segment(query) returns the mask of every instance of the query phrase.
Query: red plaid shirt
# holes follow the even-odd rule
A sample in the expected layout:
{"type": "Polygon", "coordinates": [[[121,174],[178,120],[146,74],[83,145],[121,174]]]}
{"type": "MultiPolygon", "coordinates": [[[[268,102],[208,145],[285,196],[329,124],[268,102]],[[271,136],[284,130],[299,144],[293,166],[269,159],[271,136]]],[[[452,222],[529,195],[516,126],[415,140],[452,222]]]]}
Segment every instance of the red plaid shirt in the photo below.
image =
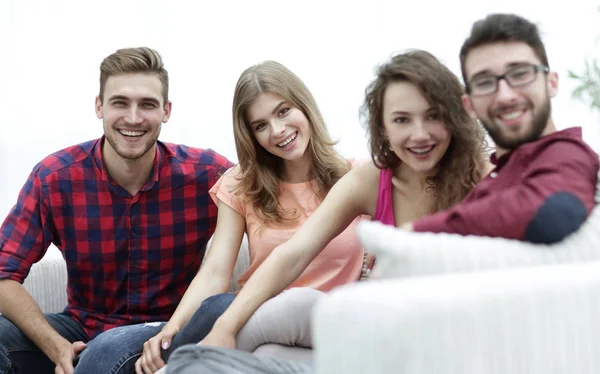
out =
{"type": "Polygon", "coordinates": [[[168,320],[200,266],[206,244],[215,229],[217,210],[208,193],[221,174],[233,165],[227,159],[210,150],[201,150],[178,145],[158,142],[152,176],[136,195],[132,196],[109,178],[101,156],[103,138],[61,150],[46,158],[34,168],[20,194],[17,202],[0,229],[0,278],[23,282],[33,264],[41,259],[52,242],[60,249],[66,261],[68,276],[68,304],[64,312],[82,324],[90,338],[113,327],[150,321],[168,320]]]}

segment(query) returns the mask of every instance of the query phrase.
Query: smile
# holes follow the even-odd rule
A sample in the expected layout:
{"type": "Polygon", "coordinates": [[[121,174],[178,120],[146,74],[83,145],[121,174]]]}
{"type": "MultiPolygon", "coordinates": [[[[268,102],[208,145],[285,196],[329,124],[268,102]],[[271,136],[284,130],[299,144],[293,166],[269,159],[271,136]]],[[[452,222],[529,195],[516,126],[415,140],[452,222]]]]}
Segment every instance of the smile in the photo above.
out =
{"type": "Polygon", "coordinates": [[[139,137],[143,136],[146,132],[147,131],[141,131],[123,130],[118,130],[119,133],[124,136],[129,137],[139,137]]]}
{"type": "Polygon", "coordinates": [[[407,148],[409,152],[410,152],[417,155],[424,155],[432,151],[435,146],[436,145],[429,145],[431,146],[419,147],[407,148]]]}
{"type": "Polygon", "coordinates": [[[516,112],[507,113],[500,116],[501,119],[506,120],[513,120],[519,117],[523,112],[524,111],[514,111],[516,112]]]}
{"type": "Polygon", "coordinates": [[[526,104],[519,104],[521,105],[516,105],[498,110],[494,113],[496,118],[503,122],[506,126],[515,126],[521,124],[524,117],[529,108],[526,104]]]}
{"type": "Polygon", "coordinates": [[[280,143],[277,144],[278,147],[283,148],[296,139],[298,133],[296,132],[292,133],[290,136],[280,143]]]}

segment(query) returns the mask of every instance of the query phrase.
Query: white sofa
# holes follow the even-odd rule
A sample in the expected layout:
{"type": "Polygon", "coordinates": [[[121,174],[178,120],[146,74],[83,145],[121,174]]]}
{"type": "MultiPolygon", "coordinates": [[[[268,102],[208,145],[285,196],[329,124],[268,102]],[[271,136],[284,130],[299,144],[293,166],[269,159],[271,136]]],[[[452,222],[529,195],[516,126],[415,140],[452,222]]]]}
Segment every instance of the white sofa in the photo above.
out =
{"type": "MultiPolygon", "coordinates": [[[[600,374],[600,205],[597,205],[582,227],[563,241],[552,245],[535,245],[512,240],[443,234],[407,232],[365,221],[359,225],[359,235],[366,249],[378,257],[373,274],[381,279],[338,288],[318,302],[313,313],[313,343],[316,371],[320,374],[377,374],[381,373],[422,374],[600,374]]],[[[600,204],[600,184],[596,193],[596,202],[600,204]]]]}
{"type": "Polygon", "coordinates": [[[408,374],[600,374],[600,262],[594,262],[487,271],[474,273],[460,273],[374,281],[348,286],[333,292],[330,298],[317,304],[314,318],[314,354],[318,373],[371,374],[397,373],[408,374]]]}

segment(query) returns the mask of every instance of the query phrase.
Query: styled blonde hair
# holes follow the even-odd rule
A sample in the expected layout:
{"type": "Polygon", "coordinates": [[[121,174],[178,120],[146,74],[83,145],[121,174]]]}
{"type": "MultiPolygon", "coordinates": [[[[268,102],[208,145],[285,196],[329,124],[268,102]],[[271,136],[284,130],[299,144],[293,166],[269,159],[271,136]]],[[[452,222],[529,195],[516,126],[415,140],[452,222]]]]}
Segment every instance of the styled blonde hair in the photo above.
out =
{"type": "Polygon", "coordinates": [[[313,96],[300,78],[280,63],[273,61],[266,61],[246,69],[239,78],[235,90],[232,109],[236,149],[241,171],[235,193],[243,193],[252,204],[259,215],[266,223],[283,223],[287,220],[295,220],[294,212],[284,211],[278,203],[279,187],[283,165],[282,159],[266,151],[256,140],[247,117],[248,108],[261,94],[268,93],[276,94],[301,111],[308,120],[311,131],[311,136],[306,150],[312,163],[310,178],[316,180],[316,195],[321,201],[331,188],[349,169],[348,163],[334,149],[335,142],[331,140],[323,119],[313,96]]]}

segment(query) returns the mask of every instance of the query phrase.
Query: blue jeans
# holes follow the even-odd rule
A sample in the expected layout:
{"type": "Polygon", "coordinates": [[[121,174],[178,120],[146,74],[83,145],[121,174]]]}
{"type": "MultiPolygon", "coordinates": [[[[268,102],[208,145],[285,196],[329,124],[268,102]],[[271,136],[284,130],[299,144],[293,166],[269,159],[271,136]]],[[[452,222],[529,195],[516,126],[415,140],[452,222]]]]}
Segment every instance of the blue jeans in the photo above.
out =
{"type": "MultiPolygon", "coordinates": [[[[82,341],[87,343],[87,347],[80,353],[75,371],[76,374],[116,374],[135,373],[135,362],[142,352],[144,342],[158,333],[164,324],[163,322],[118,327],[105,332],[90,341],[82,326],[66,315],[60,314],[44,314],[45,318],[56,331],[67,340],[71,342],[82,341]]],[[[9,320],[0,315],[0,374],[19,374],[26,373],[53,374],[55,367],[54,363],[9,320]]]]}
{"type": "MultiPolygon", "coordinates": [[[[43,373],[54,373],[55,365],[45,354],[10,321],[4,317],[0,315],[0,374],[43,373]]],[[[82,326],[64,314],[44,314],[45,318],[54,329],[67,340],[71,342],[80,341],[87,342],[89,339],[82,326]]]]}
{"type": "Polygon", "coordinates": [[[216,321],[225,311],[234,300],[235,295],[231,293],[224,293],[211,296],[204,300],[184,328],[175,336],[169,349],[163,352],[162,358],[166,362],[173,351],[179,347],[188,344],[196,344],[206,337],[211,330],[216,321]]]}
{"type": "Polygon", "coordinates": [[[157,322],[153,323],[146,323],[117,327],[104,332],[99,335],[87,343],[87,347],[80,354],[74,374],[128,374],[135,373],[135,363],[141,355],[143,349],[143,345],[146,341],[160,332],[166,322],[157,322]]]}

